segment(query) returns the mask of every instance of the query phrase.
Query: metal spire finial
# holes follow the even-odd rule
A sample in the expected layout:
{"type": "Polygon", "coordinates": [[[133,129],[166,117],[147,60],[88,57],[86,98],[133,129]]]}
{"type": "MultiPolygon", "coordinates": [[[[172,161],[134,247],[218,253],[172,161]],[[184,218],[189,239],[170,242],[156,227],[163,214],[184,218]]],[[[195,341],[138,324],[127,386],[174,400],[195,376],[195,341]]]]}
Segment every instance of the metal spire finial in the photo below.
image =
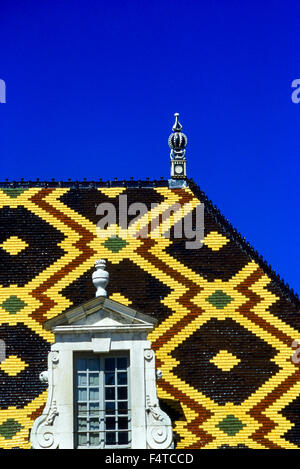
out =
{"type": "Polygon", "coordinates": [[[179,117],[179,113],[174,114],[175,118],[175,122],[172,128],[172,129],[174,133],[170,135],[168,142],[169,146],[171,149],[171,155],[170,153],[171,158],[180,159],[184,158],[185,154],[185,148],[187,144],[187,138],[185,134],[181,132],[182,126],[179,122],[178,117],[179,117]]]}
{"type": "Polygon", "coordinates": [[[176,132],[180,132],[182,128],[182,126],[179,122],[178,116],[179,118],[179,113],[176,113],[174,114],[175,118],[175,122],[172,128],[173,131],[176,132]]]}
{"type": "Polygon", "coordinates": [[[186,151],[185,148],[187,144],[187,138],[185,134],[181,132],[182,126],[179,121],[179,113],[175,113],[175,122],[172,128],[173,132],[169,137],[168,144],[171,150],[170,154],[171,160],[171,179],[186,179],[186,164],[185,155],[186,151]]]}

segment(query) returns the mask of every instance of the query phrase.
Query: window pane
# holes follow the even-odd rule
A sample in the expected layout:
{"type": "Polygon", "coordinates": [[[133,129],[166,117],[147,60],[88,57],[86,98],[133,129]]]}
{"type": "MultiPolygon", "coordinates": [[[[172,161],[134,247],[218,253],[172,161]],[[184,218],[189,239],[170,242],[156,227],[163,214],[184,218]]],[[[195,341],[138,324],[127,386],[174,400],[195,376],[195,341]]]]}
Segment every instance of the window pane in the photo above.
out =
{"type": "Polygon", "coordinates": [[[87,404],[85,403],[79,403],[78,406],[78,413],[80,414],[84,414],[84,416],[87,412],[87,404]]]}
{"type": "Polygon", "coordinates": [[[115,418],[109,417],[107,418],[106,419],[106,429],[109,430],[113,430],[115,429],[115,425],[116,423],[115,418]]]}
{"type": "Polygon", "coordinates": [[[105,441],[107,445],[115,445],[116,443],[116,434],[112,432],[109,432],[105,434],[106,438],[105,441]]]}
{"type": "Polygon", "coordinates": [[[127,387],[120,387],[116,388],[118,389],[118,400],[122,400],[127,399],[127,387]]]}
{"type": "Polygon", "coordinates": [[[85,373],[79,373],[78,376],[78,386],[86,386],[87,384],[87,377],[85,373]]]}
{"type": "Polygon", "coordinates": [[[117,384],[120,385],[127,385],[127,373],[125,372],[119,372],[117,376],[117,382],[118,380],[117,384]]]}
{"type": "Polygon", "coordinates": [[[121,430],[128,429],[128,418],[124,417],[122,417],[118,419],[118,428],[121,430]]]}
{"type": "Polygon", "coordinates": [[[99,371],[100,363],[98,358],[93,358],[88,360],[89,364],[89,370],[92,371],[99,371]]]}
{"type": "Polygon", "coordinates": [[[86,371],[87,367],[87,360],[85,359],[77,359],[76,362],[76,367],[77,371],[86,371]]]}
{"type": "Polygon", "coordinates": [[[115,383],[115,373],[105,373],[105,385],[114,385],[115,383]]]}
{"type": "Polygon", "coordinates": [[[87,420],[82,418],[78,418],[78,430],[81,431],[86,431],[87,429],[87,420]]]}
{"type": "Polygon", "coordinates": [[[80,434],[79,432],[78,437],[78,444],[79,446],[83,446],[87,445],[87,435],[86,433],[80,434]]]}
{"type": "Polygon", "coordinates": [[[99,386],[99,373],[90,373],[89,376],[89,385],[92,386],[99,386]]]}
{"type": "Polygon", "coordinates": [[[99,419],[97,418],[91,418],[89,424],[89,429],[92,431],[99,430],[99,419]]]}
{"type": "Polygon", "coordinates": [[[99,403],[99,402],[94,402],[96,403],[90,403],[89,405],[90,415],[99,415],[100,408],[99,403]]]}
{"type": "Polygon", "coordinates": [[[99,400],[99,388],[90,388],[89,391],[89,400],[99,400]]]}
{"type": "Polygon", "coordinates": [[[106,413],[109,414],[114,414],[115,412],[115,402],[106,402],[106,413]]]}
{"type": "Polygon", "coordinates": [[[98,446],[100,442],[99,434],[97,433],[90,433],[90,437],[89,438],[91,447],[92,446],[98,446]]]}
{"type": "Polygon", "coordinates": [[[120,370],[126,370],[127,368],[127,358],[125,357],[119,357],[121,358],[117,358],[117,369],[120,370]]]}
{"type": "Polygon", "coordinates": [[[113,371],[115,368],[115,359],[113,358],[106,358],[105,361],[105,371],[113,371]]]}
{"type": "Polygon", "coordinates": [[[119,432],[118,435],[118,444],[120,445],[124,445],[129,443],[128,434],[128,432],[119,432]]]}
{"type": "Polygon", "coordinates": [[[86,401],[87,399],[87,389],[85,388],[79,388],[78,391],[78,400],[81,401],[86,401]]]}
{"type": "Polygon", "coordinates": [[[118,402],[118,410],[119,414],[127,414],[128,410],[128,403],[126,402],[118,402]]]}
{"type": "Polygon", "coordinates": [[[115,398],[115,388],[113,387],[111,388],[106,388],[105,391],[105,399],[108,400],[114,400],[115,398]]]}

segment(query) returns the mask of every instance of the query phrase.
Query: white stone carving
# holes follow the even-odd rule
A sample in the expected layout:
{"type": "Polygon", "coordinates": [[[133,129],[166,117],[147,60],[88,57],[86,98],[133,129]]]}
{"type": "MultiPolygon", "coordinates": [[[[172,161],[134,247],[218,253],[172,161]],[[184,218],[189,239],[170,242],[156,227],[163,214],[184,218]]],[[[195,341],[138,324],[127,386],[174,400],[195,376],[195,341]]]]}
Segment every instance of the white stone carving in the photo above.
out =
{"type": "Polygon", "coordinates": [[[57,364],[59,360],[59,355],[58,351],[51,351],[50,354],[50,359],[52,360],[53,364],[57,364]]]}
{"type": "Polygon", "coordinates": [[[42,383],[48,383],[48,371],[42,371],[44,372],[40,373],[39,378],[42,383]]]}
{"type": "Polygon", "coordinates": [[[150,361],[154,358],[154,354],[153,350],[149,349],[150,350],[145,350],[144,355],[145,359],[148,361],[150,361]]]}
{"type": "Polygon", "coordinates": [[[96,271],[92,273],[92,277],[93,283],[96,289],[96,297],[102,296],[105,297],[107,296],[107,293],[105,289],[108,283],[109,279],[109,274],[108,272],[104,270],[106,265],[106,261],[102,259],[96,261],[95,264],[96,271]]]}
{"type": "Polygon", "coordinates": [[[59,360],[58,353],[57,351],[48,353],[48,371],[43,372],[39,375],[42,382],[48,382],[49,386],[47,402],[42,415],[35,420],[31,433],[30,440],[33,449],[56,449],[58,446],[58,440],[55,425],[55,419],[58,414],[58,408],[57,410],[56,402],[53,398],[54,390],[54,375],[55,369],[59,360]]]}
{"type": "Polygon", "coordinates": [[[48,416],[46,420],[46,424],[49,425],[53,425],[53,423],[55,418],[58,414],[58,410],[56,405],[56,401],[53,400],[53,402],[50,409],[48,416]]]}
{"type": "Polygon", "coordinates": [[[55,444],[55,436],[53,430],[46,426],[40,426],[35,436],[35,446],[32,442],[32,448],[35,449],[56,449],[58,445],[59,444],[55,444]]]}
{"type": "Polygon", "coordinates": [[[166,413],[162,411],[159,405],[156,388],[156,381],[155,358],[154,351],[150,349],[151,350],[145,350],[144,354],[145,360],[145,372],[146,394],[146,428],[147,448],[152,449],[165,449],[173,447],[173,436],[171,420],[166,413]]]}

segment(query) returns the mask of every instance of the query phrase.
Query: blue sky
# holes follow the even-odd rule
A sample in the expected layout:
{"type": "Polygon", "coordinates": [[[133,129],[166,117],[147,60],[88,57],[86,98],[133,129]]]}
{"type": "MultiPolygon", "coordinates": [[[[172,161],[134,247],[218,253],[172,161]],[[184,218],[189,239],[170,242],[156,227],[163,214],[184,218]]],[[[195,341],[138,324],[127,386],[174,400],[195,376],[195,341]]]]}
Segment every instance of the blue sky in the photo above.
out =
{"type": "Polygon", "coordinates": [[[193,178],[232,223],[294,289],[300,293],[299,265],[299,209],[300,105],[292,102],[292,81],[300,77],[300,7],[297,1],[262,1],[213,0],[204,2],[187,0],[159,1],[45,0],[41,2],[29,0],[0,0],[0,39],[1,47],[0,78],[5,81],[7,89],[6,104],[0,104],[0,179],[88,179],[169,178],[169,150],[167,142],[174,121],[173,112],[179,112],[183,130],[188,136],[187,156],[189,177],[193,178]]]}

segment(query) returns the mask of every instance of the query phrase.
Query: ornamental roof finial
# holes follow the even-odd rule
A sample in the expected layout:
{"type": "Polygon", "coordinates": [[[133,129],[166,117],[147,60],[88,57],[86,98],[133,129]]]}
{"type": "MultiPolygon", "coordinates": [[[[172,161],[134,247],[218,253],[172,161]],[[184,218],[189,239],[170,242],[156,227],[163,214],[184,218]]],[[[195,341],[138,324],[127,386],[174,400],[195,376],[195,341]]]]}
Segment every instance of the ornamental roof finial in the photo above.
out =
{"type": "Polygon", "coordinates": [[[176,132],[180,132],[182,128],[182,126],[179,122],[178,116],[179,118],[179,113],[176,113],[174,114],[175,118],[175,122],[172,128],[173,131],[176,132]]]}
{"type": "Polygon", "coordinates": [[[186,179],[186,164],[185,155],[186,151],[185,148],[187,144],[187,138],[185,134],[181,132],[182,126],[179,121],[179,113],[175,113],[175,122],[172,128],[173,132],[169,137],[168,144],[171,150],[170,154],[171,160],[171,179],[186,179]]]}
{"type": "Polygon", "coordinates": [[[107,293],[105,289],[108,283],[109,279],[109,274],[105,269],[106,265],[106,261],[102,259],[98,260],[96,260],[95,265],[96,271],[93,272],[92,277],[93,283],[96,289],[96,297],[102,296],[105,297],[107,296],[107,293]]]}

